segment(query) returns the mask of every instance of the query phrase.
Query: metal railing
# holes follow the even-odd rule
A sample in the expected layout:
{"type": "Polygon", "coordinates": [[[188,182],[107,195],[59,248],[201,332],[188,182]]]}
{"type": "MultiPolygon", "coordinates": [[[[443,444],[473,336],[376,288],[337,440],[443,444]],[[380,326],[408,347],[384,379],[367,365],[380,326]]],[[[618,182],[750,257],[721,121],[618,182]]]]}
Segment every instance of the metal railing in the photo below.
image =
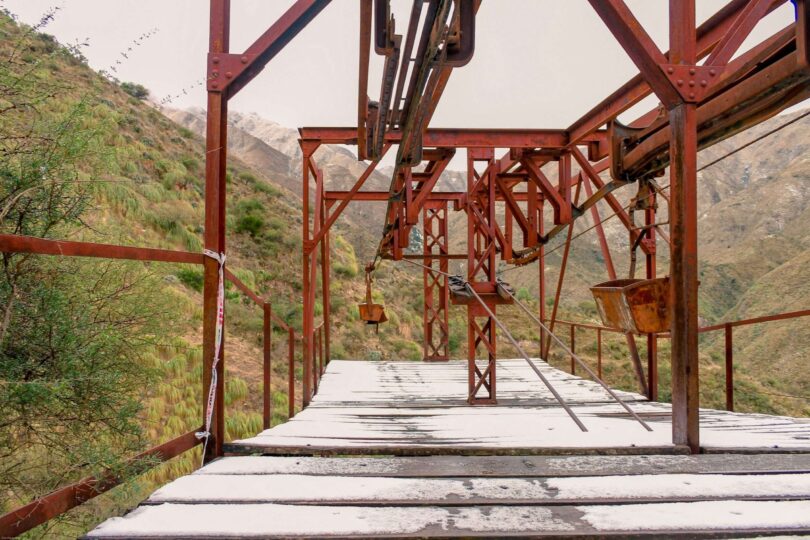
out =
{"type": "MultiPolygon", "coordinates": [[[[0,234],[0,253],[26,253],[30,254],[129,260],[203,265],[205,256],[201,253],[85,242],[53,240],[18,235],[0,234]]],[[[29,503],[0,516],[0,537],[16,536],[42,524],[72,509],[122,483],[125,479],[121,475],[112,472],[96,476],[88,477],[58,489],[29,503]]],[[[264,300],[226,268],[225,278],[263,310],[263,429],[270,428],[272,417],[271,371],[272,365],[272,328],[273,322],[288,333],[288,414],[291,419],[295,412],[295,342],[300,340],[293,329],[273,313],[271,303],[264,300]]],[[[198,428],[164,443],[153,447],[127,460],[127,464],[135,465],[149,458],[150,462],[148,469],[196,447],[201,441],[195,434],[202,429],[198,428]]],[[[324,362],[323,349],[319,346],[321,366],[324,362]]],[[[322,325],[319,330],[321,337],[323,330],[322,325]]]]}
{"type": "MultiPolygon", "coordinates": [[[[801,310],[777,314],[715,324],[699,328],[699,334],[718,331],[724,331],[724,354],[725,392],[726,410],[734,412],[734,352],[733,329],[738,327],[810,316],[810,310],[801,310]]],[[[556,319],[557,324],[569,326],[570,349],[573,353],[575,349],[577,329],[596,330],[597,360],[597,375],[602,378],[602,332],[616,333],[624,335],[624,331],[596,324],[556,319]]],[[[655,334],[656,339],[666,339],[670,337],[668,333],[655,334]]],[[[575,363],[572,356],[571,363],[571,373],[575,375],[575,363]]]]}

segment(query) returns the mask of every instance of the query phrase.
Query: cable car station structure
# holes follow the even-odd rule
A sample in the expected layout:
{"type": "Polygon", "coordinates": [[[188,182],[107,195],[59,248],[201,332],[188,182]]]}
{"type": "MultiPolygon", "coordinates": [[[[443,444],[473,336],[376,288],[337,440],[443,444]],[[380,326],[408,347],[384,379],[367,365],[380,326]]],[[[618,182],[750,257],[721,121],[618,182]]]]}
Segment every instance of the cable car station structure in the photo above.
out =
{"type": "MultiPolygon", "coordinates": [[[[810,426],[797,420],[699,410],[698,333],[725,331],[729,409],[733,409],[732,329],[736,326],[809,315],[804,311],[698,328],[697,152],[749,128],[810,97],[810,0],[731,0],[702,24],[696,25],[694,0],[668,0],[669,51],[660,50],[623,0],[586,0],[638,69],[639,73],[569,125],[551,129],[456,129],[431,127],[431,119],[454,71],[463,69],[475,54],[479,0],[414,0],[407,26],[398,34],[388,0],[359,0],[357,124],[349,126],[301,128],[303,239],[301,265],[303,320],[301,336],[273,315],[271,303],[249,290],[213,254],[226,255],[225,220],[228,101],[255,78],[323,9],[341,9],[329,0],[298,0],[245,51],[230,50],[230,0],[210,0],[204,244],[206,254],[0,236],[1,251],[180,262],[204,266],[203,399],[212,417],[204,427],[206,467],[158,491],[135,513],[100,526],[90,537],[291,536],[529,536],[629,534],[652,535],[807,532],[810,495],[795,487],[770,495],[729,485],[728,498],[780,501],[767,518],[745,521],[681,528],[674,518],[657,529],[579,519],[572,504],[631,504],[619,495],[553,503],[547,520],[571,525],[572,529],[529,526],[545,494],[512,501],[504,512],[524,512],[524,517],[495,528],[446,518],[442,531],[416,510],[440,504],[428,495],[416,502],[403,493],[388,499],[350,498],[337,487],[348,476],[361,483],[379,467],[388,467],[382,476],[418,477],[429,486],[455,478],[647,475],[653,485],[657,473],[631,456],[645,453],[661,474],[774,474],[801,482],[810,470],[810,426]],[[330,230],[349,204],[386,203],[374,259],[367,266],[368,284],[380,263],[421,267],[424,287],[424,363],[331,361],[330,230]],[[609,301],[631,298],[613,263],[597,205],[602,200],[624,225],[631,245],[643,255],[643,279],[630,283],[652,287],[640,318],[611,326],[580,324],[558,319],[561,285],[551,292],[545,279],[545,249],[552,238],[565,238],[561,273],[565,272],[575,222],[586,215],[594,224],[611,286],[595,290],[603,318],[614,320],[609,301]],[[252,439],[226,443],[224,425],[225,340],[217,340],[221,279],[229,280],[265,310],[265,432],[252,439]],[[612,391],[556,334],[561,327],[583,327],[625,335],[640,393],[612,391]],[[303,350],[302,413],[284,425],[270,429],[270,321],[289,329],[289,371],[293,375],[295,344],[303,350]],[[368,167],[349,190],[334,191],[313,156],[320,145],[351,145],[368,167]],[[286,499],[275,492],[259,496],[261,482],[294,472],[326,477],[321,498],[286,499]],[[538,265],[539,312],[529,311],[499,278],[498,266],[538,265]],[[527,322],[541,329],[541,360],[529,358],[497,316],[506,307],[524,309],[527,322]],[[739,54],[740,47],[763,16],[789,3],[796,15],[793,23],[739,54]],[[671,406],[657,403],[657,340],[663,333],[671,340],[671,406]],[[448,310],[464,309],[467,320],[468,359],[450,360],[448,310]],[[563,347],[596,382],[571,377],[543,363],[552,341],[563,347]],[[329,504],[372,517],[358,528],[318,530],[310,520],[330,522],[329,504]],[[466,189],[450,192],[435,189],[451,158],[466,156],[466,189]],[[363,186],[386,155],[396,156],[389,190],[367,191],[363,186]],[[447,226],[452,212],[466,214],[466,251],[451,252],[447,226]],[[625,126],[616,118],[650,95],[660,104],[625,126]],[[391,463],[363,458],[265,457],[268,455],[407,455],[391,463]],[[215,477],[235,482],[230,475],[256,475],[257,483],[206,490],[215,477]],[[169,512],[184,504],[207,524],[204,533],[169,512]],[[497,336],[509,339],[525,358],[519,361],[498,358],[497,336]],[[522,391],[539,380],[549,392],[540,404],[521,401],[522,391]],[[422,227],[423,253],[407,253],[413,227],[422,227]],[[655,260],[662,245],[668,246],[669,275],[660,275],[655,260]],[[386,505],[404,505],[401,516],[417,528],[399,527],[386,505]],[[385,60],[380,81],[369,79],[372,54],[385,60]],[[449,261],[464,261],[465,276],[450,276],[449,261]],[[747,434],[732,447],[717,442],[734,432],[747,434]],[[258,515],[274,516],[267,528],[249,528],[258,515]],[[589,428],[611,440],[603,445],[589,438],[589,428]],[[669,222],[660,224],[655,213],[665,203],[669,222]],[[546,427],[569,435],[526,434],[546,427]],[[586,463],[582,455],[619,454],[586,463]],[[628,207],[615,196],[619,190],[633,197],[628,207]],[[646,359],[639,356],[637,340],[645,340],[646,359]],[[321,298],[323,315],[316,318],[316,299],[321,298]],[[547,313],[545,300],[553,294],[553,308],[547,313]]],[[[0,518],[0,533],[21,533],[116,485],[116,478],[91,478],[53,493],[0,518]]],[[[144,454],[166,460],[201,443],[193,431],[144,454]]],[[[638,495],[643,502],[702,504],[717,498],[665,493],[661,497],[638,495]]],[[[368,294],[366,322],[381,322],[368,294]]],[[[498,505],[498,497],[478,494],[475,504],[498,505]]],[[[292,417],[296,380],[290,375],[288,395],[292,417]]]]}

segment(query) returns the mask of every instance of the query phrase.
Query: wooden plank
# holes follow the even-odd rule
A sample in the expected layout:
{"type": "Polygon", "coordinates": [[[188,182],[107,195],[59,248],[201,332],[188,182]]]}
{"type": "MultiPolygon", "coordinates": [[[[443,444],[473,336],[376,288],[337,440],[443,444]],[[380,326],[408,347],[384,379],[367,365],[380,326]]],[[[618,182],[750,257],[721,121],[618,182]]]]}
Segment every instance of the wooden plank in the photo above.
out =
{"type": "Polygon", "coordinates": [[[672,455],[688,454],[688,448],[670,445],[657,447],[629,446],[625,447],[496,447],[474,446],[457,447],[450,444],[443,446],[434,445],[416,446],[392,446],[388,445],[372,446],[320,446],[316,445],[294,446],[263,445],[259,443],[225,443],[224,448],[226,456],[247,456],[260,454],[271,456],[375,456],[552,456],[556,455],[563,456],[585,455],[591,456],[628,455],[647,455],[651,454],[672,455]]]}
{"type": "Polygon", "coordinates": [[[527,477],[546,476],[567,477],[613,475],[690,474],[728,474],[810,473],[810,454],[776,454],[730,455],[716,454],[710,455],[569,456],[500,456],[496,457],[470,456],[463,457],[449,456],[379,458],[345,458],[254,456],[228,457],[217,460],[196,471],[194,475],[259,475],[292,474],[320,476],[332,475],[440,478],[445,477],[527,477]]]}
{"type": "Polygon", "coordinates": [[[122,518],[110,519],[88,534],[88,538],[165,538],[212,537],[220,538],[339,537],[411,538],[415,537],[570,536],[579,535],[596,536],[672,537],[678,534],[691,537],[724,533],[740,536],[754,534],[798,534],[810,532],[810,501],[710,501],[708,502],[616,505],[569,506],[383,507],[343,506],[305,506],[270,504],[223,505],[209,504],[184,505],[171,503],[141,507],[122,518]]]}
{"type": "Polygon", "coordinates": [[[173,503],[196,504],[244,504],[267,503],[359,505],[367,506],[388,505],[452,506],[493,505],[540,505],[623,504],[643,502],[673,502],[715,500],[773,500],[810,499],[810,474],[771,474],[767,475],[675,474],[620,476],[609,476],[506,478],[410,478],[291,475],[190,475],[179,478],[160,488],[148,498],[147,504],[173,503]]]}

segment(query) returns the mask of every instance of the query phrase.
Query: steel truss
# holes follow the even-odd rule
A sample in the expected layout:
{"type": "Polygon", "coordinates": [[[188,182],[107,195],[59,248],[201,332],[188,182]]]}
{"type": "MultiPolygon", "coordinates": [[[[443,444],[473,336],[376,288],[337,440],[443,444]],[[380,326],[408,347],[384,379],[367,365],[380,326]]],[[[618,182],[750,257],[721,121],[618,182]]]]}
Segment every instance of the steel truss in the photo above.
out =
{"type": "MultiPolygon", "coordinates": [[[[544,248],[550,239],[569,231],[575,220],[587,213],[599,223],[598,202],[603,201],[619,216],[633,243],[639,238],[648,277],[656,276],[656,235],[670,243],[673,292],[673,442],[698,450],[698,433],[696,151],[737,133],[810,96],[807,1],[796,0],[796,22],[735,58],[737,50],[760,19],[782,4],[785,0],[733,0],[699,27],[695,27],[694,0],[670,0],[670,52],[661,52],[622,0],[588,0],[641,72],[566,129],[532,130],[431,129],[427,127],[453,69],[463,66],[474,52],[475,17],[480,1],[415,2],[405,35],[395,35],[387,0],[361,0],[359,69],[358,126],[300,129],[305,159],[303,249],[305,398],[308,402],[317,381],[314,309],[319,254],[325,309],[329,297],[328,232],[350,201],[381,201],[389,203],[377,255],[394,260],[417,257],[440,265],[452,259],[467,260],[467,276],[479,294],[493,293],[497,260],[520,264],[539,261],[540,319],[545,320],[544,248]],[[438,203],[467,213],[468,244],[466,253],[426,252],[416,256],[404,253],[411,229],[438,203]],[[644,226],[636,227],[612,191],[657,175],[670,166],[670,234],[655,225],[655,206],[644,209],[644,226]],[[325,191],[325,181],[311,157],[320,144],[357,144],[359,157],[374,160],[352,189],[344,192],[325,191]],[[457,148],[467,149],[470,164],[468,189],[453,193],[436,192],[433,187],[457,148]],[[361,189],[380,158],[393,146],[397,146],[396,169],[388,192],[368,192],[361,189]],[[386,60],[379,101],[368,99],[368,66],[372,46],[386,60]],[[625,126],[616,121],[617,116],[652,93],[663,105],[625,126]],[[558,180],[551,182],[544,169],[556,162],[558,180]],[[501,205],[506,219],[499,224],[495,209],[501,205]],[[544,224],[543,209],[554,217],[544,224]],[[494,156],[497,148],[509,149],[504,155],[494,156]],[[601,178],[609,170],[610,182],[601,178]]],[[[227,45],[229,1],[212,0],[205,247],[224,252],[224,186],[227,101],[330,2],[326,0],[299,0],[243,54],[230,54],[227,45]]],[[[495,401],[495,328],[488,319],[468,306],[469,359],[478,347],[486,354],[485,366],[470,365],[470,402],[495,401]]],[[[445,336],[440,329],[447,312],[434,302],[438,284],[425,273],[426,358],[444,355],[445,336]]],[[[655,336],[649,336],[646,378],[636,352],[633,356],[640,387],[653,398],[657,390],[655,336]]],[[[213,358],[213,320],[210,309],[205,310],[205,365],[213,358]]],[[[216,265],[206,261],[206,307],[213,301],[216,265]]],[[[597,229],[608,277],[616,276],[603,230],[597,229]]],[[[327,351],[330,324],[327,308],[323,323],[327,351]]],[[[560,293],[556,294],[549,327],[554,325],[560,293]]]]}

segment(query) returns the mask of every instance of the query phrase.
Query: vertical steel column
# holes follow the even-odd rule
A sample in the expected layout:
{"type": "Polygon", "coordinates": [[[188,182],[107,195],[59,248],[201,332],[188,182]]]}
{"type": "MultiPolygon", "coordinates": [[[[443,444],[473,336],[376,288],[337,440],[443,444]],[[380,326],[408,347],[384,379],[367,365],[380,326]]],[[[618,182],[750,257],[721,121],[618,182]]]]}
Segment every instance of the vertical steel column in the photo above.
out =
{"type": "MultiPolygon", "coordinates": [[[[657,270],[656,247],[656,232],[654,227],[656,216],[656,198],[655,193],[651,194],[648,207],[645,211],[645,224],[648,236],[646,240],[649,248],[645,256],[646,268],[646,279],[652,279],[656,278],[657,270]]],[[[646,335],[647,343],[647,352],[648,398],[653,401],[658,400],[658,369],[657,346],[657,337],[654,333],[646,335]]]]}
{"type": "MultiPolygon", "coordinates": [[[[545,245],[541,245],[538,256],[538,296],[539,300],[538,315],[540,320],[545,323],[546,319],[546,290],[545,245]]],[[[536,212],[536,229],[539,237],[544,234],[544,198],[540,197],[538,201],[536,212]]],[[[547,360],[546,356],[545,341],[545,331],[540,329],[540,358],[547,360]]],[[[527,184],[532,185],[533,181],[527,184]]]]}
{"type": "Polygon", "coordinates": [[[425,361],[449,361],[449,319],[448,315],[449,295],[448,279],[446,275],[450,267],[447,258],[433,259],[429,255],[447,255],[449,251],[448,246],[447,201],[427,201],[423,209],[423,253],[426,257],[423,261],[425,268],[423,272],[424,298],[423,324],[424,328],[423,348],[425,361]],[[434,260],[438,265],[439,273],[428,269],[434,267],[434,260]]]}
{"type": "MultiPolygon", "coordinates": [[[[671,135],[670,148],[670,173],[671,199],[670,206],[672,321],[671,339],[672,349],[672,405],[673,443],[688,446],[694,454],[699,451],[698,313],[697,214],[696,172],[697,136],[696,103],[683,101],[669,111],[671,135]]],[[[670,63],[675,64],[695,65],[696,61],[695,22],[694,0],[670,0],[670,63]]]]}
{"type": "MultiPolygon", "coordinates": [[[[331,295],[330,291],[331,281],[331,257],[330,234],[329,228],[326,228],[321,240],[321,255],[322,289],[323,319],[324,328],[323,333],[323,359],[325,366],[330,360],[330,348],[331,334],[330,330],[331,318],[331,295]]],[[[324,194],[324,184],[322,180],[319,187],[321,203],[319,208],[320,216],[320,225],[322,229],[326,227],[327,209],[324,194]]]]}
{"type": "MultiPolygon", "coordinates": [[[[206,138],[205,221],[204,232],[204,248],[216,253],[225,253],[225,232],[227,136],[227,93],[213,89],[208,91],[206,138]]],[[[205,463],[223,454],[224,421],[224,336],[219,351],[216,351],[217,303],[219,284],[219,266],[217,261],[205,256],[204,265],[203,313],[203,422],[205,418],[209,390],[212,378],[211,371],[215,355],[219,353],[219,362],[217,366],[217,385],[209,441],[203,458],[205,463]]],[[[230,0],[210,0],[210,28],[209,49],[210,53],[227,53],[229,49],[230,9],[230,0]]]]}
{"type": "MultiPolygon", "coordinates": [[[[483,298],[494,315],[497,306],[492,299],[496,289],[496,241],[493,229],[495,223],[495,176],[498,172],[493,149],[468,149],[468,189],[467,213],[468,221],[468,265],[467,280],[476,292],[485,294],[483,298]],[[486,161],[488,178],[480,178],[474,166],[477,161],[486,161]],[[482,185],[477,184],[480,179],[482,185]]],[[[477,301],[473,300],[467,305],[468,329],[468,404],[493,404],[497,402],[496,385],[496,324],[488,312],[477,301]],[[479,344],[483,345],[486,352],[486,365],[483,370],[476,363],[479,344]],[[477,396],[482,389],[488,393],[482,397],[477,396]],[[479,320],[484,320],[483,324],[479,324],[479,320]]]]}
{"type": "Polygon", "coordinates": [[[303,160],[302,165],[302,232],[303,236],[302,287],[303,302],[302,325],[303,364],[302,404],[305,408],[310,402],[312,383],[314,352],[314,342],[313,335],[314,327],[315,279],[314,253],[310,231],[310,183],[309,178],[311,157],[317,147],[302,143],[303,160]]]}
{"type": "Polygon", "coordinates": [[[272,306],[268,303],[264,303],[263,306],[263,429],[269,429],[272,417],[271,365],[272,341],[272,306]]]}

